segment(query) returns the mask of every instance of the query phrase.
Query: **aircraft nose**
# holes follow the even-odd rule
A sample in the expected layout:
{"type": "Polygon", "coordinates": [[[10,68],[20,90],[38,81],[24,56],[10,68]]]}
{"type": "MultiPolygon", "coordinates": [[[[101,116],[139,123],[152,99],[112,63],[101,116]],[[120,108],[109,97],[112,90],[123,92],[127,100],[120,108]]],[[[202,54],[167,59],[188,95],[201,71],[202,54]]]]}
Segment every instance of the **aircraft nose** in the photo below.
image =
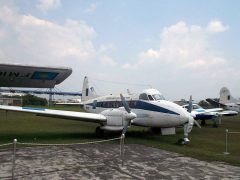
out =
{"type": "Polygon", "coordinates": [[[129,113],[124,117],[128,120],[132,120],[136,118],[137,116],[135,113],[131,112],[132,113],[129,113]]]}
{"type": "Polygon", "coordinates": [[[181,106],[177,104],[172,102],[168,102],[169,104],[173,109],[173,111],[177,113],[178,114],[177,118],[177,122],[178,124],[182,124],[187,123],[190,117],[191,116],[189,112],[181,106]]]}
{"type": "Polygon", "coordinates": [[[180,113],[180,119],[182,123],[185,123],[189,121],[189,118],[194,118],[194,115],[190,114],[192,113],[187,112],[187,110],[183,108],[181,108],[179,115],[180,113]]]}

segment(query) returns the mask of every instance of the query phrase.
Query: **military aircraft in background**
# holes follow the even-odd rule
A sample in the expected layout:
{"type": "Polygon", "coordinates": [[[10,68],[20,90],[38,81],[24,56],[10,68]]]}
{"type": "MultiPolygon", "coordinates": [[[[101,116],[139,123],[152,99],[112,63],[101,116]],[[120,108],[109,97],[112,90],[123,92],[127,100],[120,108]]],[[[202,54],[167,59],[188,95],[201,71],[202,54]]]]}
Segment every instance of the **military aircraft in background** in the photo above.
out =
{"type": "Polygon", "coordinates": [[[217,107],[219,107],[229,110],[237,111],[239,114],[240,110],[240,101],[234,98],[231,94],[228,88],[224,87],[220,89],[220,97],[219,102],[215,100],[210,98],[209,98],[205,100],[214,106],[217,107]]]}

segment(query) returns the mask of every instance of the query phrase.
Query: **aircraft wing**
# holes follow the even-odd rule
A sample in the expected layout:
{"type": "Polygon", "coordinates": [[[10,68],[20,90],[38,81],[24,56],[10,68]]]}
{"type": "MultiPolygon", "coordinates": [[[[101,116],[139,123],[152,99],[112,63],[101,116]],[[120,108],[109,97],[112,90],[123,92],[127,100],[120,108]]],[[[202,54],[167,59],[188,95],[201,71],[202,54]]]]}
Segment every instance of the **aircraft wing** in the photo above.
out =
{"type": "Polygon", "coordinates": [[[205,112],[209,113],[212,112],[219,112],[223,110],[222,108],[214,108],[210,109],[205,109],[205,112]]]}
{"type": "Polygon", "coordinates": [[[238,114],[238,112],[236,111],[235,111],[228,110],[224,111],[217,113],[222,116],[234,116],[238,114]]]}
{"type": "Polygon", "coordinates": [[[218,102],[212,99],[209,98],[205,100],[210,103],[212,105],[216,107],[225,108],[226,106],[226,105],[218,102]]]}
{"type": "Polygon", "coordinates": [[[206,112],[205,110],[199,111],[193,110],[191,114],[193,114],[195,116],[194,119],[199,120],[211,119],[215,117],[217,117],[217,112],[206,112]]]}
{"type": "Polygon", "coordinates": [[[67,111],[59,110],[55,110],[40,108],[23,107],[13,106],[8,106],[0,105],[0,110],[11,111],[21,112],[28,113],[37,114],[35,115],[41,116],[57,118],[75,120],[82,121],[99,123],[106,122],[107,120],[105,116],[100,114],[90,113],[81,112],[67,111]]]}
{"type": "Polygon", "coordinates": [[[38,88],[54,88],[56,84],[60,84],[62,82],[71,75],[72,71],[72,69],[71,68],[63,67],[49,67],[33,66],[29,65],[9,64],[1,64],[0,62],[0,83],[1,87],[17,87],[38,88]]]}

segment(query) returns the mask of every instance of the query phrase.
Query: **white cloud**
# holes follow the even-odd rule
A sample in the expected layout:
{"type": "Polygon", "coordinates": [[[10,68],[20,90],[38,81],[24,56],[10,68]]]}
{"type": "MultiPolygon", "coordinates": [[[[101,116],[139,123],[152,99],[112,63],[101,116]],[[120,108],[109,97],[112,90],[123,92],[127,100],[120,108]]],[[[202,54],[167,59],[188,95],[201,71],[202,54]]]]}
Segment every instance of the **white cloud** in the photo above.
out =
{"type": "Polygon", "coordinates": [[[6,31],[4,29],[0,29],[0,39],[3,39],[6,35],[6,31]]]}
{"type": "Polygon", "coordinates": [[[126,63],[122,65],[122,68],[125,69],[131,69],[131,67],[132,65],[128,63],[126,63]]]}
{"type": "Polygon", "coordinates": [[[110,66],[115,66],[117,63],[110,57],[106,55],[103,55],[100,60],[103,65],[110,66]]]}
{"type": "Polygon", "coordinates": [[[91,14],[96,11],[97,7],[97,3],[93,3],[88,6],[90,7],[87,7],[84,11],[85,13],[90,14],[91,14]]]}
{"type": "Polygon", "coordinates": [[[139,68],[143,67],[147,64],[169,63],[179,68],[196,68],[194,69],[203,68],[207,68],[224,64],[226,60],[222,57],[221,57],[212,50],[213,49],[207,39],[208,35],[208,31],[205,30],[206,28],[196,25],[187,25],[185,22],[181,21],[173,25],[165,28],[161,34],[160,45],[159,49],[150,48],[147,50],[140,53],[138,62],[134,65],[128,67],[139,68]]]}
{"type": "Polygon", "coordinates": [[[56,64],[56,61],[61,64],[67,64],[66,61],[73,60],[80,61],[82,62],[90,59],[96,56],[97,52],[92,42],[93,38],[97,35],[96,34],[95,30],[84,21],[79,21],[67,19],[64,24],[59,24],[46,20],[35,17],[31,15],[22,15],[10,7],[4,6],[0,8],[0,20],[1,24],[0,29],[0,38],[4,37],[5,41],[0,42],[0,47],[2,51],[6,56],[11,55],[15,55],[19,58],[23,58],[30,57],[32,60],[32,62],[40,62],[43,64],[56,64]],[[14,40],[14,46],[11,44],[14,40]],[[14,54],[11,52],[15,52],[14,54]]]}
{"type": "Polygon", "coordinates": [[[61,7],[61,0],[38,0],[38,4],[35,6],[41,10],[41,11],[46,12],[50,10],[55,9],[61,7]]]}
{"type": "Polygon", "coordinates": [[[222,25],[224,24],[220,21],[218,20],[213,20],[211,21],[210,21],[206,29],[208,32],[213,32],[211,33],[219,32],[223,32],[229,29],[229,26],[222,25]]]}
{"type": "Polygon", "coordinates": [[[99,48],[99,53],[104,53],[115,50],[116,48],[114,44],[110,43],[106,44],[101,44],[99,48]]]}
{"type": "Polygon", "coordinates": [[[158,58],[160,54],[159,52],[150,48],[150,49],[145,52],[141,53],[140,57],[141,55],[144,59],[144,57],[154,58],[158,58]]]}
{"type": "MultiPolygon", "coordinates": [[[[114,44],[109,43],[94,45],[94,41],[97,35],[95,29],[82,20],[65,19],[62,24],[36,17],[30,14],[27,15],[19,13],[13,6],[4,5],[0,7],[0,63],[12,63],[27,64],[45,66],[64,66],[73,68],[73,74],[58,88],[63,88],[67,91],[80,90],[82,82],[82,78],[86,75],[99,77],[98,76],[101,71],[106,77],[117,68],[117,64],[110,55],[115,48],[114,44]],[[110,68],[106,69],[106,67],[112,67],[110,68]]],[[[116,77],[110,76],[113,80],[116,77]]]]}

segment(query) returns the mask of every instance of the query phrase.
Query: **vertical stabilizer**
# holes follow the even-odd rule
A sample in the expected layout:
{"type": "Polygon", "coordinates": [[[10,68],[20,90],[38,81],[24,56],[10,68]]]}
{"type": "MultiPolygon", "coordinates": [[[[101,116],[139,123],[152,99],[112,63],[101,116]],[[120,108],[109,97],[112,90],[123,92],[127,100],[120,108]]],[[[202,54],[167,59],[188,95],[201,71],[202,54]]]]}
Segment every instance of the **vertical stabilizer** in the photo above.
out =
{"type": "Polygon", "coordinates": [[[231,96],[229,89],[225,87],[223,87],[222,89],[221,87],[220,94],[220,103],[226,104],[229,103],[235,103],[238,101],[232,97],[234,96],[231,96]]]}
{"type": "Polygon", "coordinates": [[[94,89],[93,87],[89,88],[89,85],[88,78],[86,75],[84,78],[82,89],[82,100],[81,98],[82,102],[89,100],[90,99],[92,99],[97,97],[99,97],[95,94],[94,89]]]}

